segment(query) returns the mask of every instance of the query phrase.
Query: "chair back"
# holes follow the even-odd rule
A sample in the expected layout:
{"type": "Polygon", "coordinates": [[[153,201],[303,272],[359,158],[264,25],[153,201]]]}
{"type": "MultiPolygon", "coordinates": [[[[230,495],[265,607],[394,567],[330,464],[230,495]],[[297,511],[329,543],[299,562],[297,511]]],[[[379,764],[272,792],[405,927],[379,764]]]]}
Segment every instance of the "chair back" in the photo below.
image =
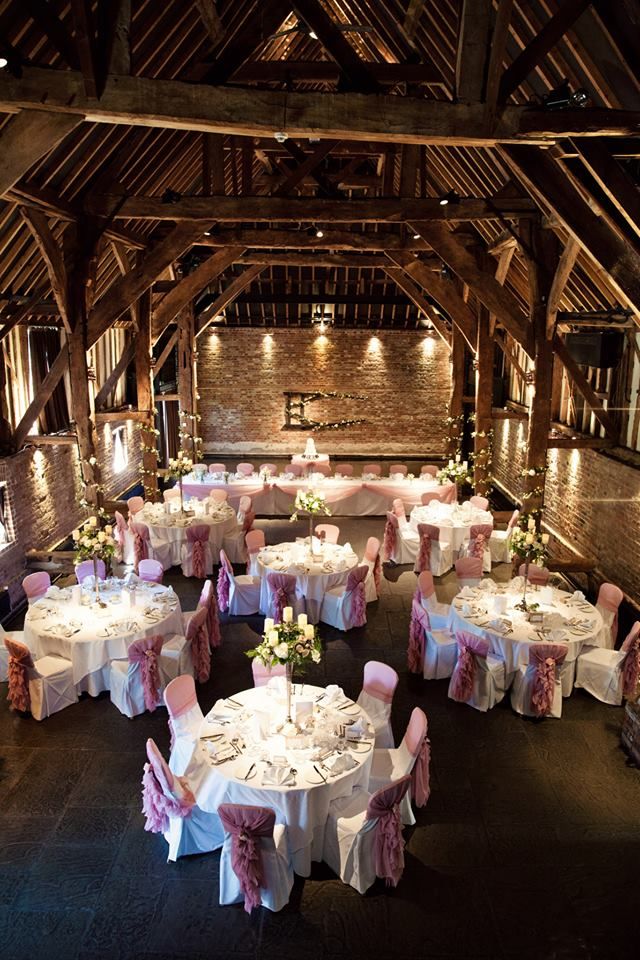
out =
{"type": "Polygon", "coordinates": [[[548,582],[550,577],[550,571],[545,567],[540,567],[536,564],[532,563],[529,564],[528,576],[525,569],[527,565],[523,563],[519,568],[519,576],[523,577],[527,576],[528,583],[545,586],[548,582]]]}
{"type": "Polygon", "coordinates": [[[164,700],[170,719],[175,719],[183,715],[197,705],[197,698],[194,678],[189,674],[185,674],[177,677],[170,681],[166,687],[164,693],[164,700]]]}
{"type": "Polygon", "coordinates": [[[419,572],[430,569],[431,563],[432,541],[439,542],[440,530],[437,526],[430,524],[420,523],[417,525],[419,538],[419,550],[416,565],[419,572]]]}
{"type": "Polygon", "coordinates": [[[367,623],[366,610],[366,594],[365,581],[370,568],[366,565],[360,565],[350,571],[348,575],[345,590],[345,595],[351,594],[351,627],[358,627],[363,626],[367,623]]]}
{"type": "Polygon", "coordinates": [[[217,590],[218,606],[221,611],[226,612],[229,606],[230,584],[235,581],[232,567],[223,548],[219,551],[220,566],[217,579],[217,590]]]}
{"type": "Polygon", "coordinates": [[[441,501],[442,496],[440,491],[430,491],[421,493],[421,503],[424,507],[434,501],[441,501]]]}
{"type": "Polygon", "coordinates": [[[208,607],[202,605],[191,615],[187,626],[186,637],[187,642],[190,646],[195,673],[199,682],[203,683],[209,680],[211,655],[207,625],[208,607]]]}
{"type": "Polygon", "coordinates": [[[396,886],[402,875],[404,868],[404,841],[402,837],[402,827],[399,806],[411,784],[411,777],[407,775],[377,791],[369,798],[367,809],[367,820],[376,820],[374,843],[375,867],[376,875],[385,879],[387,886],[396,886]]]}
{"type": "Polygon", "coordinates": [[[473,557],[483,558],[485,549],[493,531],[493,524],[475,524],[470,527],[469,555],[473,557]]]}
{"type": "Polygon", "coordinates": [[[217,504],[221,504],[227,501],[228,497],[227,491],[222,489],[214,489],[209,492],[209,498],[212,502],[217,504]]]}
{"type": "Polygon", "coordinates": [[[380,541],[377,537],[370,536],[367,541],[364,553],[364,559],[370,562],[375,562],[379,555],[380,547],[380,541]]]}
{"type": "Polygon", "coordinates": [[[418,589],[420,594],[420,598],[424,598],[427,599],[436,593],[432,574],[430,570],[426,569],[418,575],[418,589]]]}
{"type": "MultiPolygon", "coordinates": [[[[94,575],[94,567],[93,560],[84,560],[75,567],[75,574],[77,583],[82,584],[85,578],[94,575]]],[[[101,559],[97,559],[97,574],[99,580],[104,580],[106,576],[106,567],[104,561],[101,559]]]]}
{"type": "Polygon", "coordinates": [[[482,577],[482,569],[483,563],[482,558],[476,557],[464,557],[457,560],[454,565],[457,579],[460,586],[475,585],[481,581],[482,577]]]}
{"type": "Polygon", "coordinates": [[[315,527],[314,532],[316,536],[331,544],[337,544],[339,539],[340,531],[339,526],[332,524],[320,524],[315,527]],[[324,537],[321,536],[324,532],[324,537]]]}
{"type": "Polygon", "coordinates": [[[218,809],[218,815],[226,832],[231,835],[231,866],[239,881],[244,897],[244,910],[249,913],[261,904],[260,890],[267,887],[267,878],[263,865],[260,838],[273,837],[275,822],[275,812],[271,808],[234,804],[221,804],[218,809]]]}
{"type": "Polygon", "coordinates": [[[430,476],[435,478],[439,469],[435,466],[431,465],[423,465],[420,472],[422,476],[430,476]]]}
{"type": "Polygon", "coordinates": [[[623,591],[615,585],[610,583],[603,583],[600,587],[596,604],[596,608],[602,613],[605,612],[613,615],[610,627],[612,642],[612,646],[615,647],[618,631],[618,609],[624,597],[623,591]]]}
{"type": "Polygon", "coordinates": [[[284,607],[290,605],[290,601],[295,595],[297,582],[295,575],[283,573],[269,572],[266,577],[271,599],[271,603],[273,618],[277,623],[281,622],[284,607]]]}
{"type": "Polygon", "coordinates": [[[255,469],[253,464],[248,462],[242,462],[237,464],[236,472],[245,476],[251,476],[254,472],[255,469]]]}
{"type": "Polygon", "coordinates": [[[278,469],[276,465],[272,463],[264,463],[259,466],[259,473],[266,472],[271,476],[275,476],[278,472],[278,469]]]}
{"type": "Polygon", "coordinates": [[[392,512],[387,512],[387,518],[384,531],[383,542],[383,552],[385,559],[390,560],[395,552],[399,533],[399,521],[397,516],[392,512]]]}
{"type": "Polygon", "coordinates": [[[161,653],[163,642],[163,636],[155,635],[142,638],[133,642],[128,649],[128,658],[130,665],[137,665],[140,670],[146,710],[153,712],[159,704],[160,677],[158,659],[161,653]]]}
{"type": "Polygon", "coordinates": [[[144,500],[142,496],[135,496],[128,499],[127,504],[129,516],[130,521],[133,515],[141,511],[144,507],[144,500]]]}
{"type": "Polygon", "coordinates": [[[249,554],[257,553],[260,550],[265,546],[265,535],[263,530],[254,529],[245,534],[245,543],[249,554]]]}
{"type": "Polygon", "coordinates": [[[392,512],[397,516],[399,520],[406,521],[406,514],[405,507],[403,501],[399,498],[395,498],[392,502],[392,512]]]}
{"type": "Polygon", "coordinates": [[[257,660],[257,658],[253,658],[251,663],[254,685],[254,687],[266,686],[271,678],[277,676],[286,676],[286,666],[283,664],[278,664],[271,666],[266,666],[257,660]]]}
{"type": "Polygon", "coordinates": [[[150,538],[148,526],[142,522],[131,522],[130,526],[134,537],[134,572],[139,573],[139,565],[142,560],[148,559],[149,555],[149,540],[150,538]]]}
{"type": "Polygon", "coordinates": [[[146,744],[148,763],[144,765],[143,786],[143,812],[146,818],[145,831],[164,834],[169,828],[171,818],[183,818],[189,815],[195,804],[195,798],[185,782],[174,775],[152,739],[148,739],[146,744]]]}
{"type": "Polygon", "coordinates": [[[515,509],[512,514],[507,526],[507,530],[512,530],[516,527],[520,513],[519,509],[515,509]]]}
{"type": "Polygon", "coordinates": [[[29,672],[34,666],[29,648],[23,643],[14,639],[7,635],[4,639],[4,644],[8,654],[8,693],[7,698],[10,702],[11,708],[23,712],[30,711],[29,672]]]}
{"type": "Polygon", "coordinates": [[[222,463],[211,463],[208,468],[210,473],[223,473],[227,472],[226,464],[222,463]]]}
{"type": "Polygon", "coordinates": [[[636,621],[634,625],[623,643],[621,650],[625,655],[622,665],[622,688],[623,696],[630,700],[637,698],[638,684],[640,680],[640,621],[636,621]]]}
{"type": "Polygon", "coordinates": [[[487,511],[489,506],[489,501],[485,496],[475,495],[469,498],[469,502],[471,506],[484,511],[487,511]]]}
{"type": "Polygon", "coordinates": [[[21,584],[29,602],[36,600],[44,596],[51,585],[50,575],[45,571],[39,571],[26,575],[21,584]]]}
{"type": "Polygon", "coordinates": [[[440,496],[441,502],[451,504],[456,503],[457,493],[457,487],[455,483],[451,482],[442,485],[442,489],[440,492],[440,496]]]}
{"type": "MultiPolygon", "coordinates": [[[[407,655],[408,668],[411,673],[423,674],[426,635],[431,632],[431,625],[428,612],[422,605],[418,597],[414,596],[412,604],[407,655]]],[[[420,592],[417,588],[416,593],[420,592]]]]}
{"type": "Polygon", "coordinates": [[[531,706],[536,716],[544,717],[552,710],[556,677],[556,670],[564,661],[568,652],[568,648],[565,644],[534,644],[529,647],[529,664],[534,667],[535,673],[531,691],[531,706]]]}
{"type": "Polygon", "coordinates": [[[364,665],[363,686],[363,691],[372,697],[387,704],[391,704],[399,681],[398,673],[390,665],[377,661],[369,661],[364,665]]]}
{"type": "Polygon", "coordinates": [[[350,463],[343,463],[336,466],[334,472],[335,475],[339,475],[343,477],[352,477],[354,473],[354,466],[350,463]]]}
{"type": "Polygon", "coordinates": [[[205,523],[192,523],[186,529],[186,538],[187,544],[191,547],[193,575],[202,580],[206,575],[206,548],[209,542],[211,529],[210,525],[205,523]]]}
{"type": "Polygon", "coordinates": [[[162,583],[164,571],[161,563],[154,559],[147,558],[140,561],[138,567],[138,576],[143,581],[149,582],[162,583]]]}
{"type": "Polygon", "coordinates": [[[362,470],[362,475],[380,476],[382,471],[380,463],[368,463],[363,465],[362,470]]]}
{"type": "Polygon", "coordinates": [[[286,466],[286,472],[289,473],[295,477],[301,477],[303,473],[303,467],[299,464],[295,464],[291,463],[286,466]]]}
{"type": "Polygon", "coordinates": [[[467,702],[472,696],[476,670],[476,657],[486,659],[490,649],[487,641],[464,631],[457,631],[456,636],[458,651],[458,658],[453,672],[449,689],[449,696],[459,702],[467,702]]]}
{"type": "Polygon", "coordinates": [[[389,470],[389,476],[400,474],[405,477],[408,473],[408,469],[407,465],[399,463],[395,463],[390,465],[389,470]]]}
{"type": "Polygon", "coordinates": [[[163,499],[164,503],[180,499],[180,492],[178,488],[174,486],[163,491],[163,499]]]}
{"type": "Polygon", "coordinates": [[[206,623],[210,648],[213,649],[220,646],[222,642],[216,598],[211,580],[205,580],[198,603],[198,607],[204,607],[207,611],[206,623]]]}
{"type": "Polygon", "coordinates": [[[330,465],[324,462],[315,462],[310,465],[308,472],[313,473],[321,474],[326,477],[331,474],[331,469],[330,465]]]}
{"type": "Polygon", "coordinates": [[[428,723],[426,715],[419,707],[415,707],[412,712],[403,741],[404,750],[414,758],[411,773],[411,792],[413,802],[419,807],[425,806],[430,794],[430,744],[428,738],[428,723]]]}

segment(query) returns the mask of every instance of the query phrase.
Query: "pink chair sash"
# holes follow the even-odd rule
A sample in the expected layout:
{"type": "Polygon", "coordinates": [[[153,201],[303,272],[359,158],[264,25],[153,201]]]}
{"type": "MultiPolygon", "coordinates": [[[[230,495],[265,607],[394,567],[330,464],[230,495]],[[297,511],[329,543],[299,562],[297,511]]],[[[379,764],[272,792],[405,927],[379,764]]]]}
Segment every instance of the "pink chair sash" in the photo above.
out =
{"type": "Polygon", "coordinates": [[[555,686],[556,667],[561,665],[564,661],[568,651],[567,646],[554,644],[535,644],[529,648],[529,664],[535,666],[535,675],[532,689],[531,704],[536,716],[544,717],[552,710],[555,686]]]}
{"type": "Polygon", "coordinates": [[[346,593],[351,593],[351,602],[352,622],[353,626],[359,627],[365,625],[367,621],[366,612],[366,598],[365,581],[369,568],[363,565],[356,568],[349,573],[346,586],[346,593]]]}
{"type": "Polygon", "coordinates": [[[411,786],[413,802],[419,807],[425,806],[430,796],[430,770],[431,748],[428,736],[425,735],[420,745],[418,752],[415,756],[415,760],[411,775],[411,786]]]}
{"type": "Polygon", "coordinates": [[[456,635],[456,639],[458,647],[458,656],[451,683],[450,696],[458,702],[467,702],[472,695],[476,668],[476,656],[486,658],[489,652],[489,644],[480,638],[460,630],[456,635]]]}
{"type": "Polygon", "coordinates": [[[219,647],[222,641],[216,598],[213,590],[211,581],[206,581],[201,594],[199,605],[207,608],[207,616],[206,623],[209,640],[209,644],[212,649],[219,647]]]}
{"type": "Polygon", "coordinates": [[[368,661],[364,668],[363,691],[373,698],[377,699],[386,704],[391,704],[398,682],[398,674],[389,666],[379,661],[368,661]]]}
{"type": "Polygon", "coordinates": [[[146,818],[145,831],[162,834],[168,830],[170,818],[184,818],[188,816],[195,805],[195,799],[185,779],[174,777],[153,741],[148,741],[147,750],[150,761],[145,764],[142,782],[143,788],[143,802],[142,811],[146,818]],[[175,796],[175,780],[180,784],[182,796],[175,796]]]}
{"type": "Polygon", "coordinates": [[[378,552],[375,559],[373,570],[373,577],[376,590],[379,593],[380,584],[381,580],[381,564],[380,553],[378,552]]]}
{"type": "Polygon", "coordinates": [[[292,604],[289,602],[295,597],[296,585],[296,577],[289,574],[271,572],[267,574],[267,581],[271,597],[271,601],[273,617],[276,623],[282,622],[282,614],[285,607],[292,604]]]}
{"type": "Polygon", "coordinates": [[[387,513],[387,520],[385,525],[383,541],[383,553],[386,559],[390,560],[395,553],[397,544],[397,539],[398,521],[396,516],[392,513],[387,513]]]}
{"type": "Polygon", "coordinates": [[[480,580],[482,577],[482,559],[475,557],[464,557],[455,561],[455,570],[458,581],[463,582],[461,581],[476,579],[480,580]]]}
{"type": "MultiPolygon", "coordinates": [[[[420,675],[423,671],[426,633],[430,631],[430,622],[428,614],[421,605],[420,600],[413,597],[409,633],[409,642],[407,655],[409,671],[420,675]]],[[[419,596],[419,591],[416,591],[419,596]]]]}
{"type": "Polygon", "coordinates": [[[411,776],[406,776],[373,794],[369,800],[367,810],[367,819],[377,818],[374,841],[376,875],[385,879],[388,886],[397,886],[404,869],[404,844],[399,806],[411,783],[411,776]]]}
{"type": "Polygon", "coordinates": [[[195,613],[190,618],[187,629],[186,638],[191,648],[192,658],[197,679],[202,683],[206,682],[210,675],[210,669],[211,653],[206,623],[207,619],[207,609],[203,606],[199,606],[195,613]]]}
{"type": "Polygon", "coordinates": [[[611,626],[611,634],[614,648],[617,640],[618,630],[618,613],[619,607],[624,595],[620,589],[612,584],[605,583],[601,585],[598,595],[597,605],[614,614],[611,626]]]}
{"type": "Polygon", "coordinates": [[[438,541],[440,532],[438,527],[430,524],[424,524],[420,523],[418,526],[418,532],[420,539],[420,546],[417,561],[417,565],[419,572],[426,570],[431,568],[431,560],[432,540],[438,541]]]}
{"type": "Polygon", "coordinates": [[[471,525],[470,533],[469,556],[483,559],[485,549],[492,533],[492,526],[488,524],[471,525]]]}
{"type": "Polygon", "coordinates": [[[232,837],[231,865],[239,881],[244,897],[244,910],[249,913],[261,904],[260,890],[266,888],[266,878],[263,867],[259,838],[272,836],[275,822],[275,812],[269,808],[231,804],[223,804],[218,809],[218,814],[224,828],[232,837]]]}
{"type": "Polygon", "coordinates": [[[26,645],[18,641],[5,637],[4,642],[9,655],[8,668],[8,692],[7,699],[13,709],[23,712],[30,711],[29,671],[34,666],[30,651],[26,645]]]}
{"type": "Polygon", "coordinates": [[[210,535],[210,527],[206,524],[199,524],[195,525],[190,525],[186,530],[186,537],[187,543],[192,545],[192,566],[194,576],[201,579],[206,576],[205,561],[205,546],[208,544],[210,535]]]}
{"type": "Polygon", "coordinates": [[[228,561],[225,564],[226,557],[221,550],[220,561],[220,567],[217,579],[217,589],[218,607],[222,612],[226,612],[229,607],[230,579],[227,567],[228,561]]]}
{"type": "Polygon", "coordinates": [[[126,541],[127,525],[123,516],[117,509],[115,512],[115,525],[116,523],[115,537],[118,547],[118,558],[121,563],[124,555],[124,550],[126,541]]]}
{"type": "Polygon", "coordinates": [[[134,535],[134,569],[137,575],[140,561],[149,558],[148,546],[149,542],[149,532],[147,524],[131,522],[131,529],[134,535]]]}
{"type": "Polygon", "coordinates": [[[129,662],[140,664],[145,706],[147,710],[153,712],[159,704],[158,692],[160,687],[160,677],[158,663],[158,658],[161,652],[163,641],[162,636],[156,635],[136,641],[129,646],[128,653],[129,662]]]}
{"type": "Polygon", "coordinates": [[[625,698],[630,699],[634,697],[640,680],[640,632],[636,629],[639,625],[637,623],[623,645],[623,650],[626,654],[622,665],[623,695],[625,698]]]}

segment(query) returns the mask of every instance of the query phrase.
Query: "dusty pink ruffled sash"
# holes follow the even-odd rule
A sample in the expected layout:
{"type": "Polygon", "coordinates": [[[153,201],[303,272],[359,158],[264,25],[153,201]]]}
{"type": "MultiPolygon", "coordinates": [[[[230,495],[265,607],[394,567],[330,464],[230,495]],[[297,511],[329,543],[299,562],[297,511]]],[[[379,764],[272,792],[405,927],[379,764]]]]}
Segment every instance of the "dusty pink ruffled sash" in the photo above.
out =
{"type": "Polygon", "coordinates": [[[383,541],[383,554],[387,560],[391,560],[396,550],[397,542],[397,534],[396,527],[392,520],[388,517],[385,525],[383,541]]]}
{"type": "Polygon", "coordinates": [[[418,529],[420,546],[417,561],[417,568],[419,572],[431,569],[431,563],[432,539],[429,525],[422,524],[418,524],[418,529]]]}
{"type": "Polygon", "coordinates": [[[430,770],[431,748],[429,738],[425,736],[420,746],[411,774],[411,782],[412,798],[417,807],[421,807],[425,806],[430,796],[430,770]]]}
{"type": "Polygon", "coordinates": [[[222,804],[217,811],[224,828],[232,837],[231,865],[239,881],[244,897],[244,910],[249,913],[261,903],[260,889],[266,889],[266,878],[264,872],[261,853],[260,838],[273,836],[275,817],[274,811],[267,808],[226,804],[222,804]]]}
{"type": "Polygon", "coordinates": [[[208,526],[204,524],[199,524],[187,528],[186,535],[187,543],[191,544],[192,548],[192,560],[193,576],[203,579],[206,575],[205,560],[205,547],[209,540],[210,531],[208,526]]]}
{"type": "Polygon", "coordinates": [[[630,643],[625,642],[623,649],[626,653],[623,663],[622,670],[623,696],[629,700],[635,696],[640,678],[640,634],[636,633],[632,638],[630,643]]]}
{"type": "Polygon", "coordinates": [[[229,600],[230,582],[228,573],[224,565],[221,565],[218,573],[217,584],[217,590],[218,606],[221,611],[226,612],[229,606],[229,600]]]}
{"type": "Polygon", "coordinates": [[[142,811],[146,818],[145,831],[156,833],[163,833],[168,830],[170,818],[178,817],[183,818],[189,815],[195,804],[195,798],[184,780],[180,778],[179,781],[185,794],[180,798],[166,796],[151,763],[145,763],[142,782],[143,788],[142,794],[143,800],[142,811]]]}
{"type": "Polygon", "coordinates": [[[467,702],[472,695],[476,668],[476,655],[485,659],[489,652],[489,646],[487,642],[471,634],[462,631],[455,634],[458,647],[458,657],[452,678],[450,690],[450,697],[459,702],[467,702]]]}
{"type": "Polygon", "coordinates": [[[149,537],[148,528],[144,525],[137,523],[132,523],[131,528],[134,535],[134,572],[138,573],[140,560],[149,559],[148,550],[148,543],[149,537]]]}
{"type": "Polygon", "coordinates": [[[347,579],[346,592],[351,594],[351,621],[353,626],[358,627],[365,625],[367,621],[366,612],[366,595],[365,582],[369,568],[363,565],[351,571],[347,579]]]}
{"type": "Polygon", "coordinates": [[[189,621],[187,629],[186,638],[190,645],[195,673],[199,682],[203,683],[209,679],[210,671],[211,653],[206,625],[207,611],[205,607],[199,606],[189,621]]]}
{"type": "Polygon", "coordinates": [[[606,595],[606,593],[603,594],[603,588],[601,588],[601,592],[598,598],[597,605],[611,613],[613,613],[613,617],[610,628],[613,647],[615,647],[618,631],[618,619],[619,601],[606,595]]]}
{"type": "Polygon", "coordinates": [[[158,660],[162,647],[163,640],[162,636],[157,635],[140,639],[129,646],[128,658],[131,663],[138,663],[140,666],[145,706],[147,710],[153,712],[159,704],[158,692],[160,687],[160,678],[158,660]]]}
{"type": "Polygon", "coordinates": [[[399,805],[411,783],[411,778],[407,776],[373,794],[369,800],[367,810],[367,819],[378,819],[375,827],[374,846],[376,875],[386,880],[388,886],[397,886],[404,870],[404,844],[399,805]]]}
{"type": "Polygon", "coordinates": [[[556,667],[561,665],[564,661],[568,651],[567,646],[552,644],[537,644],[531,646],[529,650],[529,663],[535,667],[535,675],[532,688],[531,705],[536,716],[543,717],[549,714],[553,706],[556,674],[556,667]]]}
{"type": "Polygon", "coordinates": [[[116,526],[115,537],[117,544],[117,548],[118,559],[121,563],[124,557],[124,552],[126,540],[127,525],[122,514],[116,510],[115,513],[115,518],[116,526]]]}
{"type": "Polygon", "coordinates": [[[201,598],[200,603],[207,608],[207,616],[206,620],[209,640],[209,644],[212,649],[221,646],[221,635],[216,598],[212,589],[205,595],[204,590],[201,598]]]}
{"type": "Polygon", "coordinates": [[[8,671],[8,691],[7,700],[11,703],[11,708],[23,712],[30,711],[29,675],[28,671],[33,668],[33,661],[29,650],[26,645],[6,637],[5,644],[9,654],[8,671]]]}
{"type": "Polygon", "coordinates": [[[373,572],[373,576],[376,592],[379,593],[380,584],[381,580],[381,561],[379,551],[374,562],[373,572]]]}
{"type": "MultiPolygon", "coordinates": [[[[420,601],[414,596],[412,603],[412,608],[409,632],[409,642],[407,654],[409,672],[420,674],[423,673],[425,645],[425,633],[430,630],[430,623],[428,615],[421,605],[420,601]]],[[[415,591],[418,596],[419,591],[415,591]]]]}

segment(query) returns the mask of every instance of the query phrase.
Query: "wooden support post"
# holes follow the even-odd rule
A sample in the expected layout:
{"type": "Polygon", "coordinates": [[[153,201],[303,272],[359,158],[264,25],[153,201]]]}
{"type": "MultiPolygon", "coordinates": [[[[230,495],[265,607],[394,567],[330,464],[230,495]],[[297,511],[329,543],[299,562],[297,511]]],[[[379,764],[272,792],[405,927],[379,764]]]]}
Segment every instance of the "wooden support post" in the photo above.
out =
{"type": "Polygon", "coordinates": [[[183,435],[180,439],[180,448],[191,454],[195,462],[198,458],[198,452],[197,445],[192,438],[197,431],[195,418],[197,414],[195,379],[195,320],[192,303],[183,308],[178,317],[178,362],[177,367],[179,410],[180,414],[180,431],[183,435]]]}
{"type": "Polygon", "coordinates": [[[489,467],[491,456],[491,444],[493,380],[494,343],[490,333],[490,313],[483,305],[479,305],[478,320],[478,334],[476,356],[475,411],[474,470],[474,487],[477,494],[485,495],[490,487],[490,474],[489,467]]]}
{"type": "Polygon", "coordinates": [[[464,412],[463,398],[464,394],[465,364],[465,342],[460,328],[454,324],[452,330],[451,375],[451,389],[449,405],[448,453],[451,458],[461,451],[463,424],[462,419],[464,412]]]}
{"type": "Polygon", "coordinates": [[[135,340],[135,360],[138,410],[147,414],[146,420],[140,423],[139,429],[142,454],[142,479],[145,499],[155,501],[158,497],[156,437],[155,430],[155,411],[153,381],[151,335],[151,294],[148,289],[138,301],[138,330],[135,340]]]}

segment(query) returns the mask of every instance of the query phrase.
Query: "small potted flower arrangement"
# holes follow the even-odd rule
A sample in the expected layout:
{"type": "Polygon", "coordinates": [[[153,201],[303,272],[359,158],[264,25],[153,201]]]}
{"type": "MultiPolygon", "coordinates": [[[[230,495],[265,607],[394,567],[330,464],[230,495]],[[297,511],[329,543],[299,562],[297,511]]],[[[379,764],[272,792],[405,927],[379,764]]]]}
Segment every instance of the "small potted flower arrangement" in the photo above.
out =
{"type": "Polygon", "coordinates": [[[525,564],[524,588],[522,601],[516,607],[526,612],[533,605],[527,604],[526,595],[529,568],[532,563],[540,567],[544,566],[549,539],[549,534],[540,531],[534,517],[525,513],[521,515],[511,537],[510,544],[510,550],[512,557],[516,557],[525,564]]]}
{"type": "Polygon", "coordinates": [[[313,530],[314,516],[321,515],[331,516],[331,512],[326,502],[324,494],[311,490],[298,490],[294,504],[294,511],[290,517],[290,522],[295,522],[298,518],[298,510],[309,515],[309,550],[312,555],[313,552],[313,530]]]}
{"type": "Polygon", "coordinates": [[[103,560],[107,568],[116,551],[116,542],[113,536],[113,527],[109,524],[101,525],[101,521],[95,516],[91,516],[84,523],[82,528],[72,530],[72,538],[74,542],[76,551],[75,560],[79,562],[93,560],[95,591],[95,598],[97,603],[101,603],[99,592],[98,560],[103,560]]]}
{"type": "Polygon", "coordinates": [[[181,513],[184,513],[183,488],[183,478],[193,472],[193,460],[183,451],[179,451],[177,457],[169,459],[167,473],[169,477],[177,479],[180,495],[180,505],[181,513]]]}
{"type": "MultiPolygon", "coordinates": [[[[437,472],[436,477],[440,485],[447,483],[454,483],[457,488],[466,484],[472,485],[473,481],[473,473],[469,468],[467,460],[461,461],[461,457],[458,453],[454,459],[450,459],[447,465],[437,472]]],[[[456,500],[458,499],[456,492],[456,500]]]]}
{"type": "Polygon", "coordinates": [[[299,614],[297,622],[293,622],[293,611],[291,607],[284,607],[282,614],[282,623],[276,623],[270,618],[265,618],[262,642],[245,654],[250,658],[255,659],[267,668],[284,664],[286,671],[287,703],[286,724],[292,724],[291,709],[291,691],[294,668],[302,669],[310,662],[319,663],[321,659],[322,649],[316,626],[307,623],[307,614],[299,614]]]}

